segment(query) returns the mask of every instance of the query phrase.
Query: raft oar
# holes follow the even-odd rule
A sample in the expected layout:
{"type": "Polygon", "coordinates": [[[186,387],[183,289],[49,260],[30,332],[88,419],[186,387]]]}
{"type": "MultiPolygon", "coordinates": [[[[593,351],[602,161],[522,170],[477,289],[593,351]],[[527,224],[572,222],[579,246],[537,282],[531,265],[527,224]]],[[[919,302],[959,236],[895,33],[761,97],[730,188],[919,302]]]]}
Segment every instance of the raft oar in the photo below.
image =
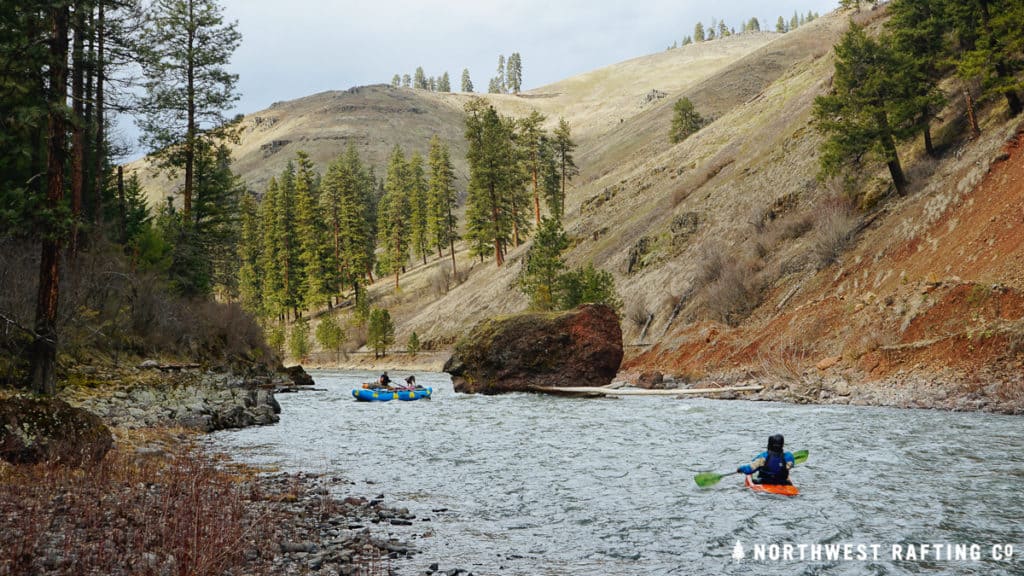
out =
{"type": "MultiPolygon", "coordinates": [[[[723,478],[727,476],[740,473],[737,471],[725,473],[703,472],[698,474],[693,478],[697,485],[701,487],[708,487],[718,483],[723,478]]],[[[801,450],[793,453],[794,460],[794,464],[800,464],[807,460],[809,454],[809,450],[801,450]]]]}

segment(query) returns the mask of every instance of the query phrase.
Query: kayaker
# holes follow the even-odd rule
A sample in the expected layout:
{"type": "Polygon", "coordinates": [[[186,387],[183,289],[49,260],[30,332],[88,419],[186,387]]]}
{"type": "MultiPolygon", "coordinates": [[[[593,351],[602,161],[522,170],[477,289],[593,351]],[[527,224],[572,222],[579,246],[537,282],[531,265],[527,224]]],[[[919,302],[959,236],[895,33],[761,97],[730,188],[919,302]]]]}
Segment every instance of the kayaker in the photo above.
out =
{"type": "Polygon", "coordinates": [[[390,387],[391,380],[388,375],[387,371],[384,371],[378,380],[378,384],[380,388],[387,389],[390,387]]]}
{"type": "Polygon", "coordinates": [[[750,475],[757,474],[753,479],[754,484],[792,484],[789,480],[789,470],[795,463],[793,454],[783,450],[784,438],[782,434],[776,434],[769,437],[766,451],[755,456],[751,463],[736,468],[738,473],[750,475]]]}

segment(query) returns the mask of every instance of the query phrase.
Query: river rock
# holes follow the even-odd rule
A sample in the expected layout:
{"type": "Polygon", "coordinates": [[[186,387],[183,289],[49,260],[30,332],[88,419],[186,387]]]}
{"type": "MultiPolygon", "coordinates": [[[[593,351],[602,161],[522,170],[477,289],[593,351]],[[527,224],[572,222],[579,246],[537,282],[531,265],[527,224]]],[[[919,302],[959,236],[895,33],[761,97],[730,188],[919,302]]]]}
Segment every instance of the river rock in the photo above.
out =
{"type": "Polygon", "coordinates": [[[612,308],[599,304],[587,304],[570,311],[547,313],[525,313],[495,318],[480,322],[456,344],[453,354],[445,364],[444,371],[451,375],[456,392],[492,394],[530,390],[534,387],[569,386],[603,386],[609,384],[616,374],[623,357],[622,333],[618,317],[612,308]]]}
{"type": "Polygon", "coordinates": [[[48,398],[35,398],[15,397],[0,401],[0,458],[15,463],[36,463],[46,461],[57,461],[74,466],[87,462],[95,462],[101,460],[113,445],[111,432],[98,416],[85,410],[73,407],[63,400],[48,398]]]}
{"type": "Polygon", "coordinates": [[[637,379],[636,384],[637,387],[647,389],[664,389],[665,387],[664,375],[659,371],[654,371],[641,373],[637,379]]]}
{"type": "Polygon", "coordinates": [[[295,386],[309,386],[311,387],[315,385],[313,378],[307,373],[301,365],[294,365],[296,366],[284,367],[279,370],[287,375],[287,376],[295,386]]]}

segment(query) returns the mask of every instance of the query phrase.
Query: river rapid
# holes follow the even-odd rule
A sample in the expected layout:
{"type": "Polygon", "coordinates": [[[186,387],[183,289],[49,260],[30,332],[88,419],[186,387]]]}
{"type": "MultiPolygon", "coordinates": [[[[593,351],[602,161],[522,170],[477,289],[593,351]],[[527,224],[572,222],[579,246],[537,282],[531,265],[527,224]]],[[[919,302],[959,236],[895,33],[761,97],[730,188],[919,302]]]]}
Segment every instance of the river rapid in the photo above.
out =
{"type": "Polygon", "coordinates": [[[435,561],[443,570],[456,567],[481,575],[811,574],[1024,574],[1024,437],[1021,417],[988,414],[652,397],[581,400],[523,393],[488,397],[455,393],[446,374],[417,374],[418,383],[435,389],[431,401],[371,403],[355,402],[350,390],[376,377],[370,372],[312,372],[319,390],[277,395],[283,410],[279,424],[211,434],[210,443],[241,461],[345,477],[352,482],[339,495],[373,497],[384,492],[386,505],[408,508],[417,517],[412,526],[372,526],[412,543],[421,553],[393,563],[397,574],[422,574],[435,561]],[[699,471],[729,472],[761,450],[772,433],[785,434],[787,450],[809,449],[811,457],[790,474],[802,494],[794,498],[757,494],[743,487],[741,475],[729,475],[712,488],[698,489],[692,478],[699,471]]]}

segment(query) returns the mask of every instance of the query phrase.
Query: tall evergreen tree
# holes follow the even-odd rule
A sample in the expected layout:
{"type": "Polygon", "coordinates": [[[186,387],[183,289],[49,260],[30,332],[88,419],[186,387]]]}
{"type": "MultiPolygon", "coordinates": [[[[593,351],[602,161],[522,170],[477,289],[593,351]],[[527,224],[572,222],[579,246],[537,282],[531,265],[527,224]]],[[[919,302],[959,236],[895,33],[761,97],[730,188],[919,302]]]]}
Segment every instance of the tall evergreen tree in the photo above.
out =
{"type": "Polygon", "coordinates": [[[1006,100],[1011,117],[1019,115],[1024,109],[1020,94],[1024,87],[1024,81],[1019,73],[1024,69],[1024,59],[1021,55],[1024,50],[1024,8],[1017,0],[971,0],[963,2],[947,2],[947,17],[955,29],[961,53],[957,62],[958,73],[962,78],[980,81],[986,93],[1002,95],[1006,100]]]}
{"type": "Polygon", "coordinates": [[[546,120],[545,116],[534,110],[530,115],[519,121],[519,142],[523,150],[523,156],[526,169],[530,177],[532,185],[535,222],[539,227],[541,221],[540,207],[542,162],[543,150],[547,143],[546,135],[541,125],[546,120]]]}
{"type": "Polygon", "coordinates": [[[872,152],[886,162],[898,193],[905,194],[907,185],[896,147],[897,142],[915,134],[918,129],[913,120],[919,117],[919,109],[916,102],[905,98],[910,90],[903,84],[908,79],[900,77],[901,66],[896,55],[884,44],[868,36],[862,28],[853,24],[835,48],[837,58],[832,93],[815,99],[814,116],[819,129],[829,137],[821,154],[822,174],[827,175],[837,174],[850,164],[858,162],[865,153],[872,152]]]}
{"type": "Polygon", "coordinates": [[[381,249],[379,263],[382,274],[394,274],[396,291],[399,287],[399,277],[408,259],[409,247],[409,220],[410,216],[409,195],[410,184],[409,169],[404,153],[400,146],[395,145],[388,166],[385,188],[386,192],[378,208],[378,243],[381,249]]]}
{"type": "Polygon", "coordinates": [[[506,60],[504,54],[499,55],[495,87],[497,93],[507,93],[506,76],[506,60]]]}
{"type": "Polygon", "coordinates": [[[509,58],[508,63],[506,77],[507,75],[507,88],[515,94],[519,94],[522,86],[522,64],[521,55],[517,52],[513,52],[509,58]]]}
{"type": "Polygon", "coordinates": [[[402,78],[402,87],[408,88],[412,86],[412,80],[409,74],[404,74],[402,78]]]}
{"type": "Polygon", "coordinates": [[[564,216],[565,210],[564,204],[567,184],[570,179],[579,172],[574,160],[573,153],[577,145],[572,139],[570,125],[564,118],[560,118],[558,126],[554,132],[554,143],[555,156],[560,172],[560,195],[559,199],[560,205],[558,213],[564,216]]]}
{"type": "Polygon", "coordinates": [[[454,214],[457,201],[457,194],[454,184],[454,168],[450,159],[448,147],[435,135],[431,140],[429,154],[428,223],[428,232],[431,244],[438,249],[439,258],[443,256],[443,249],[450,248],[453,274],[457,273],[454,244],[458,240],[457,227],[457,220],[454,214]]]}
{"type": "Polygon", "coordinates": [[[549,310],[554,309],[558,300],[559,279],[565,268],[563,253],[569,245],[568,240],[558,220],[545,217],[538,229],[537,234],[523,262],[523,268],[519,276],[519,286],[521,291],[530,298],[532,308],[539,310],[549,310]]]}
{"type": "Polygon", "coordinates": [[[401,77],[399,74],[395,74],[392,79],[391,84],[392,87],[397,88],[401,86],[401,77]]]}
{"type": "Polygon", "coordinates": [[[470,74],[468,68],[464,68],[461,78],[461,91],[467,93],[471,93],[474,91],[474,87],[470,77],[470,74]]]}
{"type": "Polygon", "coordinates": [[[696,42],[703,42],[706,38],[704,26],[700,21],[695,25],[693,39],[696,42]]]}
{"type": "Polygon", "coordinates": [[[264,284],[263,270],[261,266],[262,236],[259,214],[259,206],[254,196],[250,194],[243,194],[240,206],[240,215],[241,221],[238,254],[239,258],[238,283],[240,300],[243,307],[259,317],[264,314],[264,284]]]}
{"type": "Polygon", "coordinates": [[[184,217],[188,218],[192,209],[196,155],[200,139],[223,136],[222,129],[226,122],[225,112],[238,98],[235,88],[238,77],[225,69],[241,40],[236,23],[224,24],[221,8],[215,0],[154,0],[150,10],[150,19],[139,47],[141,65],[146,78],[146,91],[142,105],[142,141],[162,168],[184,172],[183,202],[184,217]]]}
{"type": "Polygon", "coordinates": [[[467,205],[467,238],[474,253],[484,256],[482,250],[493,249],[496,265],[501,266],[504,262],[504,254],[511,237],[511,224],[508,192],[513,181],[509,164],[511,141],[507,128],[493,107],[478,98],[466,104],[466,138],[469,146],[467,156],[470,168],[470,178],[467,205]]]}
{"type": "Polygon", "coordinates": [[[756,17],[752,17],[747,24],[747,28],[749,31],[758,32],[760,31],[760,23],[756,17]]]}
{"type": "Polygon", "coordinates": [[[438,82],[437,91],[442,92],[451,92],[451,87],[449,75],[447,71],[445,71],[438,82]]]}
{"type": "Polygon", "coordinates": [[[301,287],[301,308],[313,311],[317,306],[330,304],[330,299],[334,291],[332,284],[333,271],[328,268],[330,254],[320,204],[319,178],[307,153],[301,151],[297,153],[295,180],[295,221],[294,226],[298,241],[301,287]]]}
{"type": "Polygon", "coordinates": [[[410,243],[413,253],[422,259],[423,264],[427,264],[427,256],[431,253],[430,239],[428,233],[428,186],[426,173],[422,156],[419,152],[413,152],[408,165],[408,194],[410,211],[409,220],[410,243]]]}
{"type": "Polygon", "coordinates": [[[780,15],[776,23],[776,32],[780,33],[784,33],[788,31],[786,22],[784,18],[780,15]]]}

